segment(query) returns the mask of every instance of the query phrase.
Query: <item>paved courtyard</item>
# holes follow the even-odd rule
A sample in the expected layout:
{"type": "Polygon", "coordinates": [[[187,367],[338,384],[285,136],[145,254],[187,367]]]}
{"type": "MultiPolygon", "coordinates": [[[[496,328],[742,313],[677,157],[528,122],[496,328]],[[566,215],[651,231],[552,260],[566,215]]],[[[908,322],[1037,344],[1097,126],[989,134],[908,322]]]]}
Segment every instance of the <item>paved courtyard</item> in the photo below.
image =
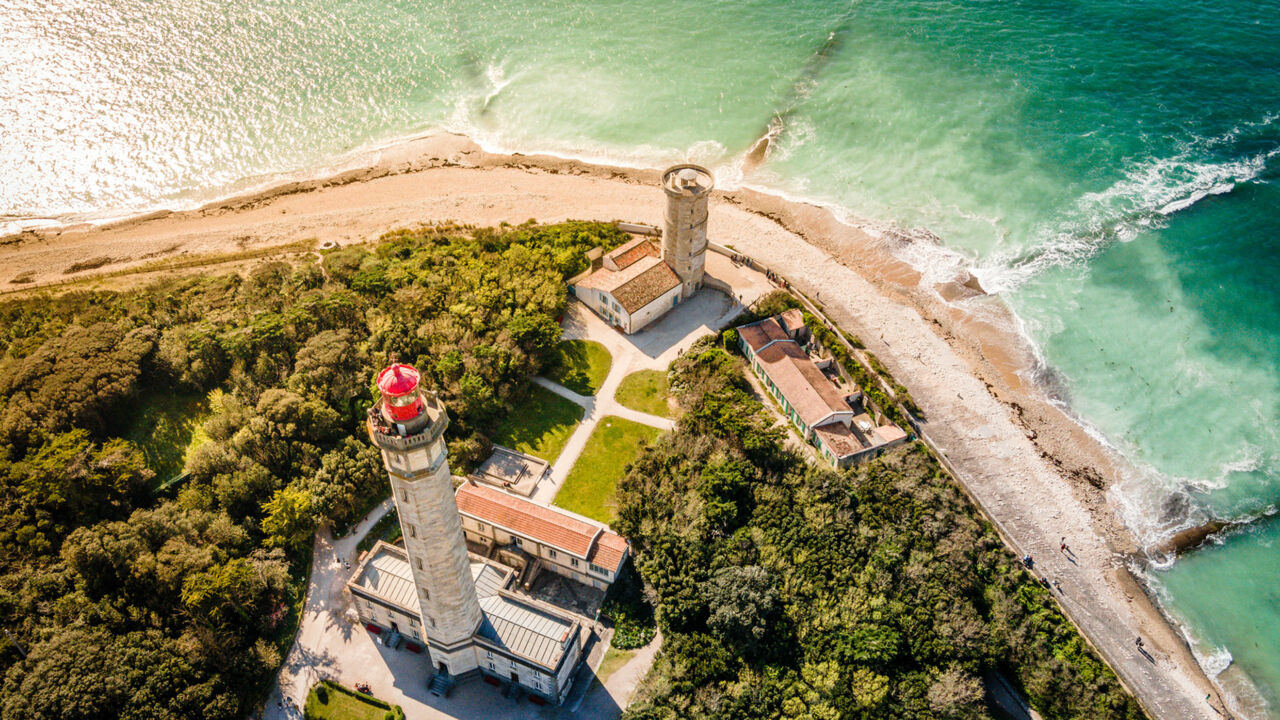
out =
{"type": "MultiPolygon", "coordinates": [[[[651,643],[601,685],[596,682],[593,667],[580,666],[571,695],[562,707],[538,706],[527,700],[504,696],[502,689],[477,680],[460,685],[446,698],[431,696],[426,687],[428,664],[427,655],[385,648],[354,617],[350,597],[344,589],[356,559],[356,546],[372,526],[393,506],[389,498],[363,518],[350,536],[335,540],[326,529],[317,533],[308,593],[300,629],[267,703],[265,717],[269,720],[300,720],[308,690],[320,680],[329,679],[350,687],[361,681],[368,683],[374,697],[402,707],[409,720],[572,718],[607,719],[617,717],[651,663],[660,643],[651,643]],[[296,708],[284,702],[285,697],[296,701],[296,708]]],[[[604,652],[591,652],[596,665],[604,652]]]]}

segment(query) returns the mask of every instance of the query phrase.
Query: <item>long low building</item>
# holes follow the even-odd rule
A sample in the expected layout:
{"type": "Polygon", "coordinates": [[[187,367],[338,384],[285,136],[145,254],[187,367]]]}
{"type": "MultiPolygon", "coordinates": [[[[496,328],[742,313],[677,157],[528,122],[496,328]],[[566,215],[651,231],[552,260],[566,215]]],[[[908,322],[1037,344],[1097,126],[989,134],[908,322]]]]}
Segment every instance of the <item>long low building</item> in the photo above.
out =
{"type": "Polygon", "coordinates": [[[616,578],[629,552],[629,546],[626,540],[603,525],[552,507],[544,506],[469,479],[460,485],[455,495],[464,535],[468,541],[487,546],[515,545],[524,553],[537,559],[543,568],[591,587],[606,591],[616,578]]]}
{"type": "MultiPolygon", "coordinates": [[[[580,657],[584,637],[582,622],[549,605],[519,595],[511,590],[516,571],[491,560],[470,556],[470,568],[484,618],[472,637],[477,664],[481,673],[502,681],[515,683],[532,693],[554,703],[562,702],[571,688],[574,669],[580,657]]],[[[352,595],[359,620],[378,634],[396,632],[420,642],[424,641],[420,605],[407,554],[403,548],[380,541],[360,562],[347,586],[352,595]]]]}
{"type": "MultiPolygon", "coordinates": [[[[803,345],[809,335],[800,309],[793,309],[779,315],[738,327],[739,347],[768,391],[778,402],[784,413],[800,431],[803,438],[817,448],[820,454],[835,467],[842,468],[875,457],[888,448],[903,444],[908,435],[895,425],[877,425],[869,413],[860,410],[862,395],[860,391],[845,392],[840,390],[810,356],[803,345]]],[[[833,360],[823,360],[829,367],[833,360]]]]}

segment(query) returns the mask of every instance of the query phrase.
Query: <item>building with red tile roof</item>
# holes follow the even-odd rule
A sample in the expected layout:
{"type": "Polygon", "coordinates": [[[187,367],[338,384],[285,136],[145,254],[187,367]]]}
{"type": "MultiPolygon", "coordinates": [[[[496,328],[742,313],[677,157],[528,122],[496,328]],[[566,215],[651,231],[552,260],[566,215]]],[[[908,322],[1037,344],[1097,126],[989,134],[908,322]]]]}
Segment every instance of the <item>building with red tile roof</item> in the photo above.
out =
{"type": "Polygon", "coordinates": [[[886,449],[904,443],[907,435],[894,425],[877,427],[869,414],[854,411],[861,399],[861,391],[843,392],[809,355],[804,346],[810,338],[800,309],[793,309],[779,315],[738,327],[740,348],[767,389],[778,402],[783,412],[800,431],[805,441],[813,444],[821,455],[836,467],[844,467],[877,456],[886,449]]]}
{"type": "Polygon", "coordinates": [[[556,508],[543,505],[468,479],[456,490],[455,497],[462,520],[463,533],[467,540],[481,545],[516,545],[523,552],[538,559],[544,568],[582,583],[604,590],[614,581],[629,551],[627,541],[603,525],[556,508]]]}
{"type": "Polygon", "coordinates": [[[571,293],[612,325],[628,334],[637,332],[679,304],[682,297],[682,284],[676,273],[661,256],[658,246],[651,240],[642,237],[634,239],[594,260],[590,270],[570,280],[571,293]]]}

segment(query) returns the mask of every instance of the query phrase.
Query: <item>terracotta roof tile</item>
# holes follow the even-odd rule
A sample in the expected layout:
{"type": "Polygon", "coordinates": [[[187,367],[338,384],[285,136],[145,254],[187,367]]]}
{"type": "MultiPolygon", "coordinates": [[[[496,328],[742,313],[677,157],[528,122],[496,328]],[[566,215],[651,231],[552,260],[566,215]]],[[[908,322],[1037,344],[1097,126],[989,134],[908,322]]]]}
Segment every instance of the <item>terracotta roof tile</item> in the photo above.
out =
{"type": "Polygon", "coordinates": [[[741,337],[756,353],[763,347],[776,340],[785,340],[790,337],[785,330],[773,316],[762,321],[737,328],[741,337]]]}
{"type": "Polygon", "coordinates": [[[627,541],[619,535],[609,531],[604,531],[598,539],[592,555],[588,556],[588,561],[597,565],[614,571],[621,562],[628,549],[627,541]]]}
{"type": "Polygon", "coordinates": [[[616,289],[612,293],[617,302],[629,313],[633,313],[646,306],[667,292],[680,285],[680,280],[673,270],[664,262],[659,262],[616,289]]]}
{"type": "Polygon", "coordinates": [[[793,308],[784,312],[776,317],[781,323],[784,329],[789,333],[795,333],[800,329],[804,328],[803,313],[799,308],[793,308]]]}
{"type": "Polygon", "coordinates": [[[637,238],[611,251],[607,255],[616,265],[620,270],[624,269],[644,257],[659,257],[660,253],[655,244],[646,238],[637,238]]]}
{"type": "Polygon", "coordinates": [[[493,488],[468,481],[461,485],[455,495],[459,512],[474,518],[583,558],[594,564],[614,570],[625,554],[628,546],[625,539],[609,530],[548,507],[503,492],[493,488]]]}
{"type": "Polygon", "coordinates": [[[838,458],[853,454],[871,446],[868,444],[864,444],[861,438],[842,423],[836,422],[814,428],[814,433],[822,440],[823,444],[833,451],[838,458]]]}
{"type": "Polygon", "coordinates": [[[794,341],[788,340],[768,346],[756,355],[765,373],[780,391],[805,424],[811,427],[816,423],[834,412],[852,412],[842,394],[794,341]]]}

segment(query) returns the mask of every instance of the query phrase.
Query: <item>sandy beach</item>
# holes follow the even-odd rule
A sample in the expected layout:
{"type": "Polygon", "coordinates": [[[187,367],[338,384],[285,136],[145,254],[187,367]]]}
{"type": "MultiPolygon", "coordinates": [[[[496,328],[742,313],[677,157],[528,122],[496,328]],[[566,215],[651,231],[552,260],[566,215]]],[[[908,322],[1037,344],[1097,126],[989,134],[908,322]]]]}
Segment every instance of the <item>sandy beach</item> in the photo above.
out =
{"type": "MultiPolygon", "coordinates": [[[[1033,359],[1002,304],[961,279],[942,288],[921,288],[919,274],[889,252],[899,239],[878,238],[840,221],[829,210],[747,190],[716,192],[709,229],[712,240],[764,262],[787,277],[878,356],[910,391],[927,416],[927,432],[949,457],[971,493],[994,515],[1019,552],[1034,555],[1038,574],[1061,582],[1060,602],[1156,718],[1218,718],[1228,712],[1177,631],[1161,614],[1126,567],[1139,548],[1107,501],[1106,489],[1121,470],[1115,457],[1025,379],[1033,359]],[[1075,552],[1074,561],[1059,552],[1059,538],[1065,537],[1075,552]],[[1140,656],[1133,642],[1142,635],[1153,659],[1140,656]]],[[[657,170],[620,169],[552,157],[490,154],[462,136],[437,135],[385,150],[374,165],[326,179],[295,183],[187,212],[154,214],[110,225],[25,233],[0,239],[0,292],[10,293],[69,282],[88,287],[140,282],[139,274],[96,280],[92,277],[158,261],[273,247],[311,239],[322,245],[369,241],[394,228],[444,220],[475,225],[573,219],[619,220],[661,225],[663,208],[657,170]]]]}

